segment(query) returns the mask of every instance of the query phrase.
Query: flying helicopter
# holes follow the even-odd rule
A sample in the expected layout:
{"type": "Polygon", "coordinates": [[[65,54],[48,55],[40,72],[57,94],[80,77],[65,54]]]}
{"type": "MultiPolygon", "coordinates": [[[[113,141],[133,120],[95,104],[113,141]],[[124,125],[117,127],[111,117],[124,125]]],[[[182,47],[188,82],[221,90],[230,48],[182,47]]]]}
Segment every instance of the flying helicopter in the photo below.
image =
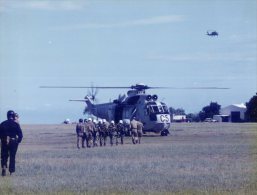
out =
{"type": "Polygon", "coordinates": [[[216,31],[208,30],[206,35],[211,36],[218,36],[218,32],[216,31]]]}
{"type": "MultiPolygon", "coordinates": [[[[111,102],[107,103],[98,104],[94,103],[95,95],[96,94],[86,95],[84,99],[73,99],[69,101],[77,101],[86,103],[86,108],[84,108],[95,116],[109,121],[113,120],[117,123],[119,120],[123,120],[124,123],[129,124],[131,119],[134,117],[139,120],[144,124],[143,133],[149,132],[153,132],[157,134],[161,134],[163,136],[167,136],[169,133],[169,129],[171,122],[170,113],[167,105],[163,102],[158,100],[158,96],[154,94],[153,95],[146,93],[146,90],[153,89],[228,89],[226,88],[208,87],[194,88],[190,87],[190,88],[163,87],[151,87],[141,83],[126,87],[120,87],[116,86],[112,87],[93,87],[96,89],[128,89],[127,94],[121,95],[116,99],[111,102]]],[[[90,87],[54,86],[42,86],[39,88],[92,88],[92,86],[90,87]]]]}

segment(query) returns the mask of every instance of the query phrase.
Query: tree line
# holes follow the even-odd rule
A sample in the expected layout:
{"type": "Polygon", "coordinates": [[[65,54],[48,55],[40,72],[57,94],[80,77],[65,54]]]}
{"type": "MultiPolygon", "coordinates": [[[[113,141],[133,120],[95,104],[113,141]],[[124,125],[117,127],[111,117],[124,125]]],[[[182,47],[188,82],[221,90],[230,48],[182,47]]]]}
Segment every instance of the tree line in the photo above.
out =
{"type": "MultiPolygon", "coordinates": [[[[179,108],[175,109],[176,108],[170,107],[169,110],[171,115],[186,115],[187,120],[188,120],[192,122],[198,122],[203,121],[207,118],[213,118],[214,115],[219,115],[221,106],[216,102],[210,102],[210,104],[203,107],[201,111],[197,113],[190,113],[186,114],[185,110],[183,108],[179,108]]],[[[246,109],[245,118],[247,122],[257,122],[257,93],[247,102],[246,103],[246,109]]]]}

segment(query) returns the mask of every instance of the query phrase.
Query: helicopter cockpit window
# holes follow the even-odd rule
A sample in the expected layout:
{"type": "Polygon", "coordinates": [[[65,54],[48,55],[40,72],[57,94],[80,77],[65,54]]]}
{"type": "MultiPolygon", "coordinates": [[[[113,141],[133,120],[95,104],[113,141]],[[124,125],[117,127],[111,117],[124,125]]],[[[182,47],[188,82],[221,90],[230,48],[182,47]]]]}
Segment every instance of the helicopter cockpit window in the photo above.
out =
{"type": "Polygon", "coordinates": [[[159,113],[159,110],[157,106],[153,105],[151,106],[152,108],[154,113],[159,113]]]}
{"type": "Polygon", "coordinates": [[[158,106],[159,111],[160,113],[164,113],[163,107],[162,106],[158,106]]]}
{"type": "Polygon", "coordinates": [[[169,113],[169,111],[167,107],[168,106],[162,106],[164,111],[164,113],[169,113]]]}

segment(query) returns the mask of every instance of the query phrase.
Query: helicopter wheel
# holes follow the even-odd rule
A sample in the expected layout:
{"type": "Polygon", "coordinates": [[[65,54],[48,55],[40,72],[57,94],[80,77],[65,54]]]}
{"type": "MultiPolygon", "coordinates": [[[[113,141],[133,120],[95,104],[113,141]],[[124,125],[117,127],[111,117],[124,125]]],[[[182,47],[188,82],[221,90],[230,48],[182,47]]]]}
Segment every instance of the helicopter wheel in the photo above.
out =
{"type": "Polygon", "coordinates": [[[163,129],[165,130],[161,131],[161,136],[168,136],[169,132],[167,129],[163,129]]]}

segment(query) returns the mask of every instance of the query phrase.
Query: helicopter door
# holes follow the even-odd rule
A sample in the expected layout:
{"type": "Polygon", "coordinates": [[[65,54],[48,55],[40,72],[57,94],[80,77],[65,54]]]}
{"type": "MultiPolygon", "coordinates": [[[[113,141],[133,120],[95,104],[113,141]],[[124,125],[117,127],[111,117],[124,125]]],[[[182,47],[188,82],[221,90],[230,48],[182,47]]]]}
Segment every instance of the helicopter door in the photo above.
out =
{"type": "Polygon", "coordinates": [[[115,108],[115,118],[114,116],[115,123],[118,123],[120,119],[121,120],[122,120],[123,108],[123,106],[121,105],[117,105],[115,108]]]}

